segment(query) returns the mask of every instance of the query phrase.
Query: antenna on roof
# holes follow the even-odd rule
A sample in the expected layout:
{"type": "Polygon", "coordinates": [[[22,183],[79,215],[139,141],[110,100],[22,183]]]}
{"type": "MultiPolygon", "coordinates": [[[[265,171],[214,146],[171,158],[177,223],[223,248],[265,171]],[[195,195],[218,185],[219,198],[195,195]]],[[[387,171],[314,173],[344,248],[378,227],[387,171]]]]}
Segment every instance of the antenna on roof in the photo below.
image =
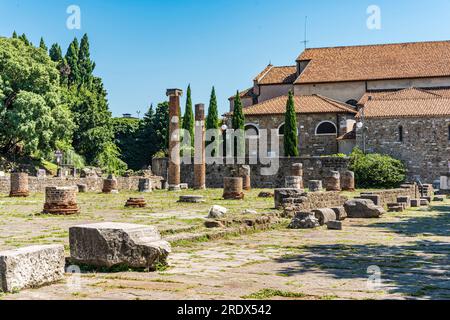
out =
{"type": "Polygon", "coordinates": [[[304,36],[304,41],[301,42],[304,44],[305,50],[307,49],[307,44],[309,41],[307,39],[307,21],[308,17],[306,15],[305,17],[305,21],[304,36]]]}

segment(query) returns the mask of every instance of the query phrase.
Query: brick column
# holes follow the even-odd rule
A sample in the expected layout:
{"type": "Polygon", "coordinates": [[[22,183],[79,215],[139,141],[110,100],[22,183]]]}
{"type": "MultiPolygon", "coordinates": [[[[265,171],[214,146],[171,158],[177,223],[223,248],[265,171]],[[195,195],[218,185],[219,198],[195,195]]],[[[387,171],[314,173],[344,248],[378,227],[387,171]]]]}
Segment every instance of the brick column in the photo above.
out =
{"type": "Polygon", "coordinates": [[[195,107],[195,144],[194,177],[194,189],[201,190],[206,189],[206,170],[205,137],[205,108],[204,104],[197,104],[195,107]]]}
{"type": "Polygon", "coordinates": [[[180,128],[180,116],[179,112],[180,108],[180,96],[182,96],[182,90],[178,89],[167,89],[167,95],[169,98],[169,155],[168,178],[169,190],[175,191],[180,190],[180,185],[181,181],[180,174],[180,137],[179,133],[175,134],[180,128]]]}

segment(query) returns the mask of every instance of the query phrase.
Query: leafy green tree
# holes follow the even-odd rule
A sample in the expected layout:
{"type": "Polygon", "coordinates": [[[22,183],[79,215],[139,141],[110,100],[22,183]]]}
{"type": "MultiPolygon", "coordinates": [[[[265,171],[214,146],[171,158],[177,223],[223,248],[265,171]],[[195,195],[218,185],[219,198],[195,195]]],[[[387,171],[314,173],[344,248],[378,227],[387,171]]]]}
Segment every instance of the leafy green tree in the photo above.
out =
{"type": "Polygon", "coordinates": [[[89,84],[92,78],[92,74],[95,68],[95,64],[90,58],[89,39],[86,33],[81,40],[78,58],[78,67],[80,78],[81,83],[89,84]]]}
{"type": "Polygon", "coordinates": [[[242,155],[245,150],[245,137],[244,133],[245,127],[245,119],[243,111],[243,106],[240,98],[240,94],[238,90],[234,102],[234,109],[232,119],[232,126],[234,130],[238,130],[239,134],[236,135],[237,139],[234,144],[235,146],[235,156],[242,155]]]}
{"type": "Polygon", "coordinates": [[[54,43],[51,47],[49,53],[49,55],[52,61],[57,62],[59,62],[63,60],[62,50],[58,43],[54,43]]]}
{"type": "Polygon", "coordinates": [[[169,145],[169,102],[158,103],[155,113],[153,121],[153,126],[154,130],[155,138],[157,142],[156,147],[156,151],[162,151],[167,154],[169,145]]]}
{"type": "MultiPolygon", "coordinates": [[[[209,130],[217,130],[217,133],[219,133],[220,123],[218,112],[217,100],[216,95],[215,89],[213,86],[211,93],[207,116],[206,121],[206,129],[209,130]]],[[[207,143],[207,145],[211,144],[211,143],[215,144],[214,149],[218,151],[219,145],[219,141],[214,140],[212,141],[207,143]]],[[[215,157],[215,154],[210,155],[215,157]]]]}
{"type": "Polygon", "coordinates": [[[48,47],[47,47],[43,38],[44,37],[41,37],[40,42],[40,43],[39,47],[45,51],[46,52],[48,52],[48,47]]]}
{"type": "Polygon", "coordinates": [[[294,101],[294,97],[292,92],[290,90],[286,107],[285,119],[284,134],[284,149],[286,157],[299,157],[298,144],[298,134],[296,114],[294,101]]]}
{"type": "Polygon", "coordinates": [[[121,151],[120,159],[126,163],[130,169],[137,170],[142,169],[143,166],[141,156],[141,149],[139,143],[141,123],[142,121],[138,119],[130,118],[113,118],[112,122],[114,130],[115,143],[121,151]]]}
{"type": "Polygon", "coordinates": [[[41,50],[28,45],[23,41],[12,39],[0,38],[0,153],[7,156],[22,154],[27,156],[48,157],[59,142],[70,143],[71,134],[74,127],[71,114],[67,106],[61,102],[59,87],[59,76],[54,64],[49,58],[47,54],[41,50]]]}
{"type": "Polygon", "coordinates": [[[70,69],[70,74],[68,78],[69,80],[69,85],[79,84],[81,79],[81,76],[79,68],[79,62],[78,64],[79,58],[79,44],[77,38],[75,38],[70,45],[67,51],[65,58],[70,69]]]}
{"type": "Polygon", "coordinates": [[[127,164],[123,161],[120,158],[121,151],[112,141],[108,141],[103,147],[103,152],[99,153],[95,160],[96,165],[97,165],[107,172],[107,173],[112,174],[120,175],[124,174],[127,169],[127,164]]]}
{"type": "Polygon", "coordinates": [[[187,94],[185,111],[182,124],[182,128],[188,133],[189,133],[191,139],[190,144],[190,146],[194,147],[194,130],[195,122],[192,103],[191,92],[191,88],[189,84],[187,91],[187,94]]]}

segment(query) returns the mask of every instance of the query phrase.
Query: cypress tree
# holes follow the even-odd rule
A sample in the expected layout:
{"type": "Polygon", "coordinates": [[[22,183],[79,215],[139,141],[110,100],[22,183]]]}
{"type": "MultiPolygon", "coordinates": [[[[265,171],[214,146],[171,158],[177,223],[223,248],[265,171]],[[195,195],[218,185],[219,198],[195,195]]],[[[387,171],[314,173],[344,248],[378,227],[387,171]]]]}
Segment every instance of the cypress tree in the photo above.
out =
{"type": "Polygon", "coordinates": [[[194,147],[194,129],[195,123],[193,110],[192,103],[191,92],[191,88],[189,84],[187,91],[187,95],[186,102],[185,111],[182,124],[182,128],[188,132],[189,132],[191,140],[190,145],[194,147]]]}
{"type": "Polygon", "coordinates": [[[80,83],[80,72],[78,64],[79,48],[79,46],[77,38],[75,38],[68,48],[65,58],[70,69],[69,81],[69,85],[78,84],[80,83]]]}
{"type": "Polygon", "coordinates": [[[59,62],[63,60],[62,51],[60,46],[56,43],[54,43],[51,47],[49,53],[49,55],[52,61],[57,62],[59,62]]]}
{"type": "Polygon", "coordinates": [[[298,146],[297,123],[295,107],[294,101],[294,97],[292,91],[290,91],[286,107],[285,119],[284,134],[284,149],[286,157],[298,157],[299,155],[298,146]]]}
{"type": "Polygon", "coordinates": [[[16,32],[15,30],[12,35],[13,40],[14,39],[17,39],[18,37],[17,33],[16,32]]]}
{"type": "Polygon", "coordinates": [[[78,66],[80,77],[81,83],[90,83],[95,66],[95,63],[90,59],[90,55],[89,40],[87,34],[85,34],[81,40],[78,58],[78,66]]]}
{"type": "Polygon", "coordinates": [[[245,127],[245,118],[243,112],[243,106],[240,97],[239,91],[238,91],[235,98],[234,105],[234,110],[232,120],[232,125],[234,130],[240,130],[240,134],[235,136],[239,137],[238,138],[238,139],[235,143],[235,156],[236,156],[245,151],[245,140],[244,142],[245,137],[244,133],[245,127]]]}
{"type": "MultiPolygon", "coordinates": [[[[218,113],[217,101],[215,89],[213,86],[212,90],[209,105],[208,112],[206,120],[206,129],[209,130],[217,130],[217,134],[219,131],[220,123],[218,113]]],[[[207,143],[206,145],[213,143],[215,144],[214,149],[218,150],[219,146],[219,140],[215,140],[207,143]]],[[[216,156],[215,152],[210,156],[216,156]]]]}
{"type": "Polygon", "coordinates": [[[48,52],[48,48],[45,43],[44,39],[41,37],[40,42],[40,43],[39,47],[45,51],[48,52]]]}
{"type": "Polygon", "coordinates": [[[20,39],[27,45],[31,45],[31,43],[27,38],[25,34],[23,34],[18,38],[20,39]]]}

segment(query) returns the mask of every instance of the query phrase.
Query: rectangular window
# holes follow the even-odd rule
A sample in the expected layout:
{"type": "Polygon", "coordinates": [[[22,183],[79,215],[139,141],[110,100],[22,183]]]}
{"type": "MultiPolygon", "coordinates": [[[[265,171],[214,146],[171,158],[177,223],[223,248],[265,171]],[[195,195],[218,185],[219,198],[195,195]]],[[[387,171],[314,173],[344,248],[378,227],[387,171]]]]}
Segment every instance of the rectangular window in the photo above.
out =
{"type": "Polygon", "coordinates": [[[401,126],[400,125],[398,129],[399,133],[398,131],[399,135],[399,142],[403,142],[403,127],[401,126]]]}

